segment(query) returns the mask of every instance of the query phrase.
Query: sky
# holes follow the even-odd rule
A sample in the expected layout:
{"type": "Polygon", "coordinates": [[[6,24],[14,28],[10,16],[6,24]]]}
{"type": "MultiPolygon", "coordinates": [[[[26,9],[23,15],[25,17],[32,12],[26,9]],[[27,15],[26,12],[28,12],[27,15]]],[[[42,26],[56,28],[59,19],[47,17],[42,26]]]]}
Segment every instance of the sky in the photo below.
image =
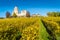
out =
{"type": "Polygon", "coordinates": [[[9,11],[12,15],[12,11],[13,11],[15,6],[17,6],[20,13],[22,10],[26,10],[29,11],[31,15],[34,14],[40,13],[38,14],[45,16],[47,16],[45,15],[49,12],[60,12],[60,0],[0,0],[0,17],[5,17],[6,16],[6,12],[9,11]]]}

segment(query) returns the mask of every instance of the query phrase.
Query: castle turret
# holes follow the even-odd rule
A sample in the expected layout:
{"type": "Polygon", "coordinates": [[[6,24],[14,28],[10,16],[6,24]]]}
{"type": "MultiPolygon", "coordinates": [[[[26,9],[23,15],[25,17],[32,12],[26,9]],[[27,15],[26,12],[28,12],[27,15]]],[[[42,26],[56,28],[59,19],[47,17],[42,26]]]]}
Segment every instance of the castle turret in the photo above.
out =
{"type": "Polygon", "coordinates": [[[17,16],[18,14],[18,8],[15,6],[14,10],[12,14],[13,16],[14,12],[17,16]]]}

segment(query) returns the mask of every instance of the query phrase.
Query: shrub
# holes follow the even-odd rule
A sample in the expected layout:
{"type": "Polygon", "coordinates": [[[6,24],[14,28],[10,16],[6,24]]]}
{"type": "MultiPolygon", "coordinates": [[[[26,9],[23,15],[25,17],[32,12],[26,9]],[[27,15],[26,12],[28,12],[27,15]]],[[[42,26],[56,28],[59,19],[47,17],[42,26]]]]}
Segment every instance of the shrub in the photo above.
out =
{"type": "Polygon", "coordinates": [[[21,36],[21,34],[18,29],[14,27],[11,27],[6,30],[4,29],[6,31],[0,31],[0,40],[19,40],[21,36]]]}
{"type": "Polygon", "coordinates": [[[17,17],[18,16],[14,13],[13,12],[13,17],[17,17]]]}

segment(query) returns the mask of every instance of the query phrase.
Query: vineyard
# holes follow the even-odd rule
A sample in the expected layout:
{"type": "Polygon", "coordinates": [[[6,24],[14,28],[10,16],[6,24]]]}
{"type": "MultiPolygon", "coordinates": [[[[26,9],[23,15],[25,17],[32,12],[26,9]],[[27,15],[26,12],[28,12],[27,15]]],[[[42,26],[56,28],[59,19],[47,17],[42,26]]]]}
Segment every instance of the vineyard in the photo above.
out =
{"type": "Polygon", "coordinates": [[[32,17],[28,18],[26,17],[22,17],[20,18],[12,18],[0,19],[0,40],[60,40],[60,17],[32,17]]]}
{"type": "Polygon", "coordinates": [[[40,25],[39,27],[40,23],[39,24],[40,19],[38,18],[7,18],[5,19],[0,19],[0,40],[39,40],[39,33],[40,25]]]}
{"type": "Polygon", "coordinates": [[[47,31],[50,35],[50,39],[53,40],[60,40],[60,17],[42,17],[42,21],[46,29],[50,31],[49,32],[47,31]]]}

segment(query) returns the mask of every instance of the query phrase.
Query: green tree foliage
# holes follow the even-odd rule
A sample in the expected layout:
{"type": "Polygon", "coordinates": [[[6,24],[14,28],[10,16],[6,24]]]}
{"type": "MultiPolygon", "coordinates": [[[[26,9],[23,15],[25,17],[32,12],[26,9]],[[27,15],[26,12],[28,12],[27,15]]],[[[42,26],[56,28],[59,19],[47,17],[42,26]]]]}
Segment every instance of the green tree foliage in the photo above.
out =
{"type": "Polygon", "coordinates": [[[7,11],[6,14],[6,18],[9,18],[10,16],[10,12],[7,11]]]}
{"type": "Polygon", "coordinates": [[[2,17],[0,17],[0,19],[5,19],[2,17]]]}
{"type": "Polygon", "coordinates": [[[13,12],[13,17],[17,17],[18,16],[14,13],[13,12]]]}
{"type": "Polygon", "coordinates": [[[47,15],[53,17],[59,17],[60,16],[60,12],[48,12],[47,15]]]}

